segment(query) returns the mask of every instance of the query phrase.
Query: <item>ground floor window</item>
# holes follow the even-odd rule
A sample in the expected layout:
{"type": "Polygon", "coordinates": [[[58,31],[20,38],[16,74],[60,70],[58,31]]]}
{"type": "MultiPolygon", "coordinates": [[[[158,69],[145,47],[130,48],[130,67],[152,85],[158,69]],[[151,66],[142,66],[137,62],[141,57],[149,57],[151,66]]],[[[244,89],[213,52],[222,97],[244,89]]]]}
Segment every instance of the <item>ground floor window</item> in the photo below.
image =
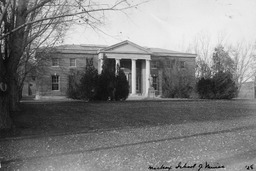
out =
{"type": "Polygon", "coordinates": [[[139,75],[137,76],[135,77],[137,77],[136,80],[136,89],[137,93],[141,93],[141,76],[139,75]]]}
{"type": "Polygon", "coordinates": [[[180,68],[185,68],[185,61],[180,61],[180,68]]]}
{"type": "Polygon", "coordinates": [[[159,66],[159,62],[157,61],[151,61],[151,68],[153,69],[157,69],[159,66]]]}
{"type": "Polygon", "coordinates": [[[76,67],[76,59],[74,58],[70,58],[70,67],[76,67]]]}
{"type": "Polygon", "coordinates": [[[52,90],[59,90],[59,76],[57,75],[52,75],[52,90]]]}
{"type": "Polygon", "coordinates": [[[153,76],[152,87],[156,90],[158,90],[158,80],[157,76],[153,76]]]}

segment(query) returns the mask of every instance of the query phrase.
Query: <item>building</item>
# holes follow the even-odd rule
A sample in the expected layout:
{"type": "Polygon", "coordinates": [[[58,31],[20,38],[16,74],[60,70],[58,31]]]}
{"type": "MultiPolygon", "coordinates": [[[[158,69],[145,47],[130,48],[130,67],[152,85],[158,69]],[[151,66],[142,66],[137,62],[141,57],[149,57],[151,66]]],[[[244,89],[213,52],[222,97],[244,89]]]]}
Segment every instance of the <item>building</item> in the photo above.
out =
{"type": "MultiPolygon", "coordinates": [[[[42,96],[64,96],[66,93],[68,81],[68,76],[71,70],[80,70],[84,68],[88,59],[92,59],[95,66],[98,70],[99,75],[102,69],[103,59],[104,56],[115,61],[115,64],[120,66],[125,73],[130,86],[130,96],[148,96],[148,91],[151,86],[154,87],[156,95],[162,96],[162,71],[161,64],[163,63],[171,66],[173,60],[179,61],[179,66],[182,70],[186,70],[189,75],[194,78],[195,72],[195,54],[185,53],[178,52],[164,49],[143,47],[129,41],[124,41],[111,46],[91,45],[64,45],[56,47],[48,54],[47,61],[43,67],[41,74],[38,74],[36,82],[37,86],[36,91],[37,97],[42,96]]],[[[47,53],[42,50],[37,53],[37,59],[47,53]]]]}

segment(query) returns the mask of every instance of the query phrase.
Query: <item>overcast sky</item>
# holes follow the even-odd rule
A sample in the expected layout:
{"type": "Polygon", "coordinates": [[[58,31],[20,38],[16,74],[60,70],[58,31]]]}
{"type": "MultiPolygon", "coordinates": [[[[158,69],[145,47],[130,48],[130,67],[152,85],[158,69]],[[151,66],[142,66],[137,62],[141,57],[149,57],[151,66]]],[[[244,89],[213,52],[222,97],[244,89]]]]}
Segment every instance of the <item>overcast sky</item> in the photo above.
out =
{"type": "Polygon", "coordinates": [[[152,0],[149,2],[142,5],[136,10],[130,10],[126,12],[127,15],[120,13],[114,13],[108,14],[108,18],[105,25],[100,27],[107,35],[99,32],[97,33],[85,27],[77,27],[73,28],[68,32],[64,42],[66,44],[96,44],[111,45],[125,40],[129,40],[139,45],[143,46],[164,48],[172,50],[183,50],[189,43],[193,43],[193,39],[200,34],[202,34],[210,36],[212,42],[216,42],[219,35],[222,34],[226,38],[226,42],[234,43],[240,41],[252,41],[256,40],[256,0],[152,0]]]}

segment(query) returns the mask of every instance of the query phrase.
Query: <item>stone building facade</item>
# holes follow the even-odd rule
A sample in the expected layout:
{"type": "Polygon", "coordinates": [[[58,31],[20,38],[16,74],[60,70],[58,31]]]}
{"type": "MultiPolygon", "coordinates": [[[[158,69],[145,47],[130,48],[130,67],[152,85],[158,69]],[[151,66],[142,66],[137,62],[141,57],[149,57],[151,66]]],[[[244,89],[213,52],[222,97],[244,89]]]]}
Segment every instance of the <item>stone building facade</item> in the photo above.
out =
{"type": "MultiPolygon", "coordinates": [[[[148,91],[151,86],[155,88],[156,95],[162,96],[162,71],[161,64],[163,63],[171,65],[171,61],[170,63],[167,62],[174,60],[179,61],[181,69],[187,71],[194,79],[195,71],[195,62],[196,54],[184,53],[164,49],[143,47],[129,41],[124,41],[111,46],[89,45],[64,45],[56,47],[48,55],[47,62],[45,62],[41,70],[41,73],[37,75],[36,84],[36,93],[37,98],[43,96],[65,96],[68,83],[68,75],[74,70],[83,70],[88,59],[92,59],[95,67],[98,69],[98,73],[101,73],[103,62],[103,57],[105,57],[115,61],[115,66],[119,65],[124,72],[130,85],[130,96],[148,96],[148,91]]],[[[43,50],[37,53],[37,60],[41,56],[45,54],[43,50]]]]}

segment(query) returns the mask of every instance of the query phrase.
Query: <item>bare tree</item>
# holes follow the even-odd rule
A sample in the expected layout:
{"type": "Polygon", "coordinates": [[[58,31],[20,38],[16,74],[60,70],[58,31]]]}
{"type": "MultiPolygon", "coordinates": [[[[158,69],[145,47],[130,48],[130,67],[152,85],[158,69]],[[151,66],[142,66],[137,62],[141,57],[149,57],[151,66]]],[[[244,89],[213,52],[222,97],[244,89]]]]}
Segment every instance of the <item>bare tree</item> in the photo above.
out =
{"type": "Polygon", "coordinates": [[[45,37],[51,33],[51,30],[58,31],[62,31],[66,29],[70,23],[83,23],[97,30],[97,24],[103,23],[105,14],[108,11],[120,11],[137,6],[138,4],[131,3],[127,0],[116,0],[108,3],[95,0],[42,0],[0,0],[0,43],[1,41],[0,54],[0,129],[11,128],[13,124],[9,114],[10,114],[10,110],[16,109],[19,100],[18,94],[19,90],[18,86],[20,69],[24,66],[24,62],[28,61],[33,45],[37,45],[38,38],[45,37]]]}
{"type": "Polygon", "coordinates": [[[187,49],[187,52],[191,52],[197,54],[196,64],[197,62],[196,71],[196,77],[199,78],[203,77],[206,78],[211,76],[215,73],[212,69],[214,63],[213,59],[214,51],[214,47],[218,47],[222,46],[225,50],[227,54],[222,56],[230,56],[230,58],[222,59],[221,63],[226,64],[225,69],[232,68],[232,73],[236,82],[239,91],[243,83],[247,82],[249,80],[253,80],[256,74],[256,43],[240,42],[235,45],[231,45],[227,43],[227,34],[224,32],[219,32],[217,36],[217,43],[213,44],[208,33],[203,32],[199,33],[187,49]],[[232,63],[232,67],[227,65],[232,63]],[[230,62],[231,59],[234,62],[230,62]]]}
{"type": "Polygon", "coordinates": [[[256,45],[252,43],[244,43],[240,42],[235,45],[231,46],[229,46],[229,51],[230,55],[234,61],[235,67],[234,66],[235,69],[234,74],[235,80],[238,86],[238,92],[243,84],[249,80],[253,79],[253,81],[256,74],[256,45]]]}
{"type": "Polygon", "coordinates": [[[196,78],[204,77],[208,77],[211,75],[211,71],[210,67],[212,62],[211,57],[212,57],[213,49],[212,43],[209,34],[205,32],[200,32],[202,33],[197,34],[193,41],[189,46],[187,50],[187,52],[189,52],[197,54],[196,63],[196,78]]]}
{"type": "Polygon", "coordinates": [[[18,101],[21,99],[22,95],[22,91],[24,83],[24,82],[29,75],[30,75],[31,78],[31,75],[35,76],[38,74],[43,73],[42,69],[49,61],[49,56],[46,50],[44,50],[45,55],[41,55],[35,59],[36,52],[37,52],[44,47],[44,49],[53,49],[52,47],[59,43],[57,42],[62,42],[66,29],[58,29],[59,25],[61,25],[61,23],[54,23],[52,27],[44,28],[46,31],[41,36],[40,32],[37,33],[38,37],[34,36],[33,35],[34,38],[32,42],[27,45],[21,58],[19,64],[17,72],[18,74],[18,89],[20,97],[17,99],[18,101]]]}
{"type": "Polygon", "coordinates": [[[188,69],[186,65],[183,66],[181,61],[177,58],[175,59],[167,59],[165,62],[161,61],[161,65],[163,77],[163,95],[164,97],[173,98],[187,98],[190,96],[194,86],[194,76],[189,73],[190,70],[188,69]]]}

